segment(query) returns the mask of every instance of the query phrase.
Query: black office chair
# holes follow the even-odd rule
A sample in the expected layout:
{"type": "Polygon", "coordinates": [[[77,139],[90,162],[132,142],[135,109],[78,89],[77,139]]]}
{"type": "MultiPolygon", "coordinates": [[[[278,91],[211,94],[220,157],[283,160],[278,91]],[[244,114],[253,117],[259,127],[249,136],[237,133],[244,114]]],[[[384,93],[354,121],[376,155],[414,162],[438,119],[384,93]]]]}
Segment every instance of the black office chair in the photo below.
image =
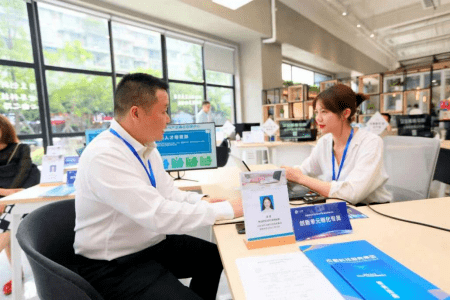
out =
{"type": "Polygon", "coordinates": [[[102,296],[84,279],[76,273],[71,270],[75,263],[75,256],[73,246],[74,241],[75,211],[74,200],[66,200],[64,201],[58,201],[44,206],[32,212],[23,219],[19,226],[18,231],[16,236],[21,247],[24,251],[29,261],[33,272],[39,299],[44,300],[50,299],[81,300],[95,299],[96,300],[103,300],[102,296]]]}
{"type": "Polygon", "coordinates": [[[446,184],[450,184],[450,149],[440,148],[440,150],[437,162],[433,180],[436,180],[446,184]]]}
{"type": "Polygon", "coordinates": [[[231,149],[231,144],[228,138],[225,138],[222,142],[217,148],[216,146],[217,162],[218,167],[224,167],[227,163],[231,149]]]}

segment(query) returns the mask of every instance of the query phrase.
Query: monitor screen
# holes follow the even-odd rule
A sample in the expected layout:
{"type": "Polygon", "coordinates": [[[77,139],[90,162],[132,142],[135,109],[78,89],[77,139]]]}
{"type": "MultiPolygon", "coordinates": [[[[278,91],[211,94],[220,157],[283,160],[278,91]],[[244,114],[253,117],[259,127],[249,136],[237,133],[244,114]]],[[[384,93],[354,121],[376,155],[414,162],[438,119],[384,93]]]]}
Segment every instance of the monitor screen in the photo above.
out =
{"type": "Polygon", "coordinates": [[[163,160],[164,167],[166,171],[174,171],[191,170],[217,168],[216,142],[215,133],[215,127],[214,123],[200,123],[196,124],[172,124],[168,125],[165,131],[163,140],[157,142],[157,148],[161,155],[163,160]]]}
{"type": "Polygon", "coordinates": [[[418,115],[396,115],[396,119],[398,131],[398,135],[405,136],[416,136],[431,137],[431,116],[426,114],[422,114],[418,115]]]}
{"type": "Polygon", "coordinates": [[[311,124],[311,120],[288,120],[284,121],[279,121],[280,138],[299,138],[304,135],[310,133],[311,124]]]}
{"type": "Polygon", "coordinates": [[[247,131],[251,131],[251,127],[254,126],[260,126],[260,123],[236,123],[235,125],[234,123],[235,129],[235,133],[240,135],[241,139],[243,135],[242,132],[247,131]]]}

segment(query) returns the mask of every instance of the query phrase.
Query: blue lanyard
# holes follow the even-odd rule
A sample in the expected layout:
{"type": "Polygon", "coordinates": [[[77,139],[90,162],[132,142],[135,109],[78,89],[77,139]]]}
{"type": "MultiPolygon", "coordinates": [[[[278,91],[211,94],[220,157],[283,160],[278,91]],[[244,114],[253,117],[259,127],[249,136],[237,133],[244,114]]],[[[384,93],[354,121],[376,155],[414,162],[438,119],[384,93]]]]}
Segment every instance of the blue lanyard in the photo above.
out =
{"type": "Polygon", "coordinates": [[[333,175],[332,179],[333,181],[335,180],[337,181],[339,179],[342,168],[343,167],[346,156],[347,151],[353,136],[353,132],[354,132],[353,128],[352,128],[345,148],[343,154],[340,166],[339,165],[339,170],[337,178],[335,176],[335,157],[333,147],[332,148],[332,165],[333,175]]]}
{"type": "Polygon", "coordinates": [[[152,186],[156,188],[156,183],[155,179],[149,159],[148,162],[149,172],[147,169],[145,165],[140,157],[136,151],[133,146],[117,133],[114,129],[110,128],[110,132],[112,133],[122,140],[128,147],[136,157],[144,168],[149,178],[152,185],[152,186]]]}

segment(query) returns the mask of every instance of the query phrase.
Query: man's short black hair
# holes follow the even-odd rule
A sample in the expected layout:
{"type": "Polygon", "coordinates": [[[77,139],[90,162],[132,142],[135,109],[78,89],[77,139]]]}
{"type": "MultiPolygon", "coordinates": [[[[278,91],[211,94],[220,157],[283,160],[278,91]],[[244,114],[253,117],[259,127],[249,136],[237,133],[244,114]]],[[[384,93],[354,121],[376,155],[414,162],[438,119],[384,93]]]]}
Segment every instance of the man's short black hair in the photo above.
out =
{"type": "Polygon", "coordinates": [[[202,102],[202,106],[210,104],[210,102],[205,100],[205,101],[202,102]]]}
{"type": "Polygon", "coordinates": [[[157,100],[156,95],[157,90],[162,90],[166,91],[170,88],[167,83],[159,78],[143,73],[134,73],[132,74],[128,74],[123,77],[119,83],[116,89],[114,101],[114,111],[116,119],[120,119],[122,117],[129,111],[132,106],[141,106],[149,109],[157,100]]]}

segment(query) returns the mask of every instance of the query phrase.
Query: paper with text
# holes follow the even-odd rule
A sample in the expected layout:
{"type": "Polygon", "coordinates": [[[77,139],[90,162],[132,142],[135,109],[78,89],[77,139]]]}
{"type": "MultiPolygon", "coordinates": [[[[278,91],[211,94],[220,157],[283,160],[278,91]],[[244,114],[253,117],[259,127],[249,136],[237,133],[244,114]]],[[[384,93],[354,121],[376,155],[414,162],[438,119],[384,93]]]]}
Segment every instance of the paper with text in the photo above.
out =
{"type": "Polygon", "coordinates": [[[267,256],[239,258],[236,262],[247,299],[269,300],[273,299],[280,300],[301,299],[308,300],[335,300],[344,299],[331,283],[326,278],[310,261],[303,253],[299,252],[267,256]]]}

